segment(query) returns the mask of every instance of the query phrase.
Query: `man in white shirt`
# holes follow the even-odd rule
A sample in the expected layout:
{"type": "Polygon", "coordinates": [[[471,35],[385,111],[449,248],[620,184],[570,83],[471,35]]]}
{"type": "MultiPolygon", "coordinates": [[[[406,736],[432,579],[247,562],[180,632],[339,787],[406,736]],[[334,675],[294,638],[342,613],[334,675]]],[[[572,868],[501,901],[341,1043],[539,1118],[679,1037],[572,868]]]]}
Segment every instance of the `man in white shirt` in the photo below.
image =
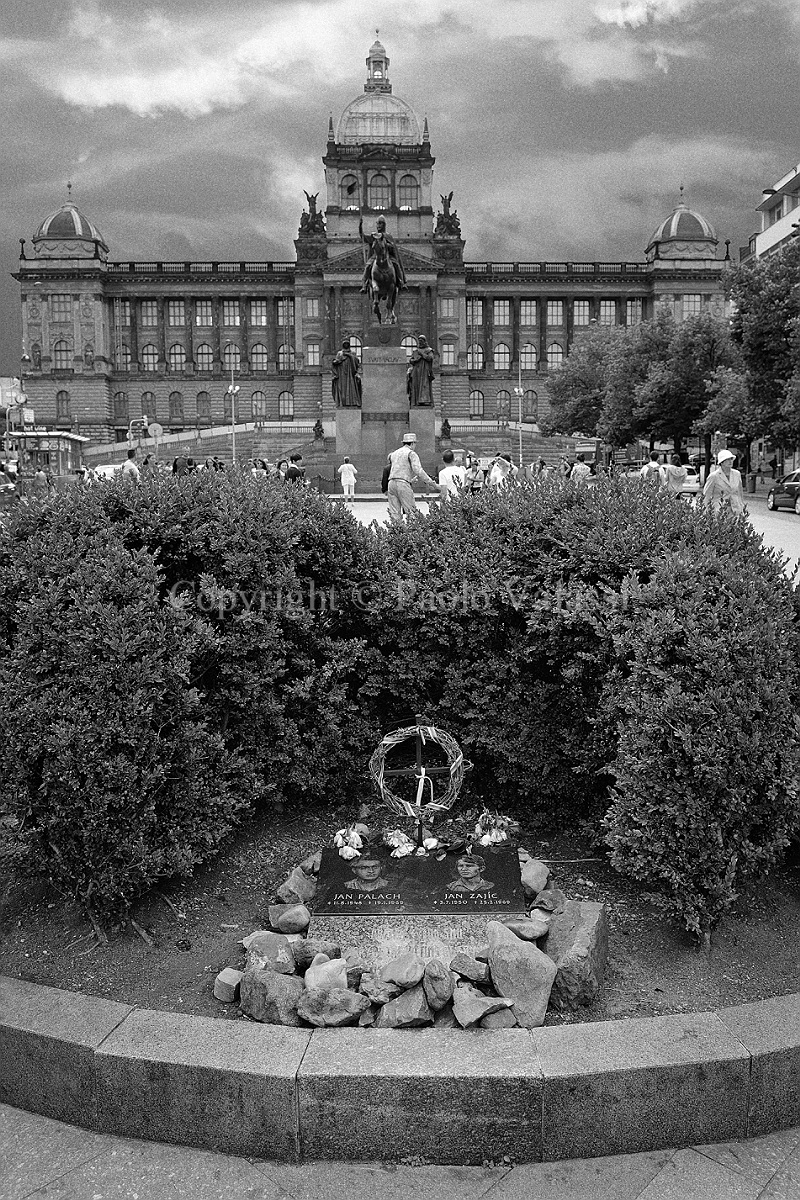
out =
{"type": "Polygon", "coordinates": [[[455,463],[452,450],[446,450],[441,457],[445,465],[440,469],[438,475],[439,485],[446,484],[450,497],[460,494],[465,487],[466,477],[466,469],[462,466],[455,463]]]}
{"type": "Polygon", "coordinates": [[[487,483],[489,487],[501,488],[511,483],[516,477],[518,472],[511,459],[510,454],[502,453],[497,456],[492,464],[487,483]]]}
{"type": "Polygon", "coordinates": [[[135,460],[136,456],[136,449],[130,448],[127,454],[127,461],[123,464],[121,472],[122,476],[133,480],[138,483],[140,480],[140,470],[135,460]]]}
{"type": "Polygon", "coordinates": [[[424,471],[415,448],[417,439],[415,433],[406,433],[403,438],[403,445],[388,455],[390,471],[387,492],[390,521],[401,522],[404,515],[415,511],[416,506],[412,483],[418,479],[427,484],[433,489],[438,489],[442,500],[446,498],[448,491],[446,484],[438,484],[424,471]]]}
{"type": "Polygon", "coordinates": [[[571,469],[569,477],[571,480],[584,481],[591,475],[591,469],[585,461],[585,457],[583,453],[576,454],[576,461],[571,469]]]}
{"type": "Polygon", "coordinates": [[[345,499],[353,499],[357,474],[358,474],[357,468],[351,463],[349,457],[345,456],[342,464],[337,470],[342,486],[345,499]]]}

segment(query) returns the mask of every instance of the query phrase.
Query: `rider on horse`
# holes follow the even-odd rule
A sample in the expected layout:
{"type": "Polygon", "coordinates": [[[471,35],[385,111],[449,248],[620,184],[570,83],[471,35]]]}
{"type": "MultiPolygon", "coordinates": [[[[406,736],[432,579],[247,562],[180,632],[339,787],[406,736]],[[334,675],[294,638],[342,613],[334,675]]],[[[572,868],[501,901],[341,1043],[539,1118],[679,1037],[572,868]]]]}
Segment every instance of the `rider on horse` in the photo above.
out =
{"type": "Polygon", "coordinates": [[[366,294],[370,281],[372,269],[375,260],[375,243],[378,239],[382,240],[386,248],[389,259],[394,267],[397,286],[398,290],[406,288],[407,284],[404,270],[398,249],[394,240],[386,231],[386,221],[383,216],[379,216],[376,223],[376,231],[367,235],[363,234],[363,222],[359,220],[359,233],[363,241],[370,246],[370,253],[363,273],[361,292],[366,294]]]}

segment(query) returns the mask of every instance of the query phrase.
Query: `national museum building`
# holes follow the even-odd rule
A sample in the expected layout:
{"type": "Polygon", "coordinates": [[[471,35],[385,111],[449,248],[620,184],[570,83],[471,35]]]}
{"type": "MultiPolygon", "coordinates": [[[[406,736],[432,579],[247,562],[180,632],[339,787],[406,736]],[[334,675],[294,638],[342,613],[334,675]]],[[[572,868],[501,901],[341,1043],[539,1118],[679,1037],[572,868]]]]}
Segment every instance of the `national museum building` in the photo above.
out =
{"type": "Polygon", "coordinates": [[[125,439],[131,420],[159,421],[165,434],[230,423],[231,373],[238,387],[236,420],[269,427],[323,421],[326,436],[334,436],[336,415],[331,392],[331,363],[345,336],[357,350],[375,323],[368,300],[360,290],[365,256],[358,228],[362,213],[365,232],[373,231],[381,215],[397,245],[408,280],[396,306],[402,345],[409,354],[423,333],[435,352],[434,405],[437,431],[444,417],[461,425],[517,415],[516,386],[524,389],[524,421],[534,423],[547,412],[547,375],[560,367],[573,341],[592,325],[632,324],[652,316],[657,305],[669,305],[678,318],[708,309],[722,315],[725,301],[719,281],[725,264],[710,222],[681,202],[650,237],[641,262],[527,262],[523,245],[517,262],[476,262],[465,259],[465,237],[450,197],[434,197],[434,159],[428,126],[392,89],[386,49],[377,40],[368,52],[365,88],[329,126],[324,156],[325,203],[309,195],[291,262],[210,261],[114,262],[100,229],[70,202],[44,220],[19,262],[25,364],[24,387],[38,424],[80,433],[99,443],[125,439]]]}

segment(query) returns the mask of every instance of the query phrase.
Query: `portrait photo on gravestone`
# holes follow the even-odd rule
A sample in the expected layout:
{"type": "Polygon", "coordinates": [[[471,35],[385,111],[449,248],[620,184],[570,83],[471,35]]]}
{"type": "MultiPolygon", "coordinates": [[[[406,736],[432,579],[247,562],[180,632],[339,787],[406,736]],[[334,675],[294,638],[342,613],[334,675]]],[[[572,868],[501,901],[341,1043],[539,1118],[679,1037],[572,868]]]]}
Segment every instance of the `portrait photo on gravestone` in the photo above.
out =
{"type": "Polygon", "coordinates": [[[525,910],[517,853],[509,847],[480,847],[480,852],[453,851],[440,855],[393,857],[388,848],[368,851],[357,859],[343,859],[332,847],[323,850],[313,911],[317,914],[425,914],[440,913],[519,912],[525,910]]]}

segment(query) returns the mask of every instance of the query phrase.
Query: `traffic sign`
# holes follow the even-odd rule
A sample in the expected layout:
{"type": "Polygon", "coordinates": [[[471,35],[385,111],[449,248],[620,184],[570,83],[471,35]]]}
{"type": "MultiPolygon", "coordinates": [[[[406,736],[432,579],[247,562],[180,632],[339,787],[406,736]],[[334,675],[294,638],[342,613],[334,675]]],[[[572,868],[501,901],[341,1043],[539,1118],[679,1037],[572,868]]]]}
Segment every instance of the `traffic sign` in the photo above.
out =
{"type": "Polygon", "coordinates": [[[164,434],[163,426],[159,423],[153,420],[148,427],[148,433],[151,438],[158,439],[164,434]]]}

